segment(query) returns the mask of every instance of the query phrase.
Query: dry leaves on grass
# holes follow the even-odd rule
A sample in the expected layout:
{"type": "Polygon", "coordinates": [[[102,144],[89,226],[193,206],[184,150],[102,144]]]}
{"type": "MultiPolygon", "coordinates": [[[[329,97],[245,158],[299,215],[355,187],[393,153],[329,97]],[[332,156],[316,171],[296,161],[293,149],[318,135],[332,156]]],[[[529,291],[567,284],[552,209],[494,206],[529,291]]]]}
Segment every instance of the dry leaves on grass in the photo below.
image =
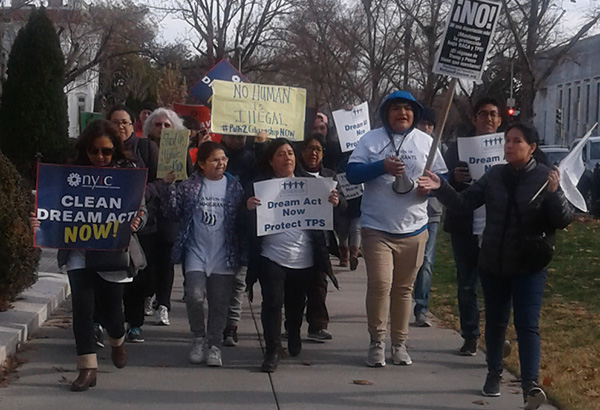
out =
{"type": "Polygon", "coordinates": [[[373,385],[373,382],[366,380],[353,380],[353,384],[360,385],[373,385]]]}

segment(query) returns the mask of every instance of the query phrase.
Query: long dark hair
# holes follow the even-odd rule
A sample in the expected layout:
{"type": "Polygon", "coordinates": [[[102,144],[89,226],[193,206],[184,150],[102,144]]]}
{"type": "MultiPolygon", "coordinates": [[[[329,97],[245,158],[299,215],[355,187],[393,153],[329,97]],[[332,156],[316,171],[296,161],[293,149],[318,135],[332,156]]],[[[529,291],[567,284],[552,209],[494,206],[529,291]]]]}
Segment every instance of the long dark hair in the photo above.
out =
{"type": "Polygon", "coordinates": [[[87,153],[88,149],[96,139],[105,136],[109,138],[113,144],[114,150],[111,160],[111,166],[120,164],[125,161],[132,161],[131,155],[124,149],[124,145],[119,135],[119,131],[114,124],[107,120],[100,119],[92,122],[87,126],[77,140],[75,148],[76,156],[72,163],[76,165],[92,165],[87,153]]]}
{"type": "Polygon", "coordinates": [[[195,167],[198,172],[202,175],[202,170],[200,166],[200,162],[206,161],[215,150],[221,150],[225,151],[224,147],[220,144],[216,142],[212,141],[206,141],[199,146],[196,156],[196,160],[195,167]]]}
{"type": "Polygon", "coordinates": [[[535,143],[536,147],[533,153],[532,152],[532,156],[537,162],[551,167],[552,166],[544,153],[540,148],[540,139],[539,134],[537,130],[533,124],[529,123],[517,122],[510,125],[505,132],[505,136],[511,129],[518,129],[522,134],[526,142],[531,145],[531,144],[535,143]]]}

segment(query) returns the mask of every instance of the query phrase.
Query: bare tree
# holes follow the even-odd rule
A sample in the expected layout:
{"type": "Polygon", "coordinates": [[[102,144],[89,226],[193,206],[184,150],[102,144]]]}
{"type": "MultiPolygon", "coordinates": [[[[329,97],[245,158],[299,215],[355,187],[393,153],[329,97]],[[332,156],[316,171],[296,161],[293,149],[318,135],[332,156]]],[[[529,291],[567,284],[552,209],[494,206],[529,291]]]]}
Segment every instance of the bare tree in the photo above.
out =
{"type": "Polygon", "coordinates": [[[65,43],[66,72],[65,85],[69,84],[83,74],[92,70],[97,70],[99,66],[112,59],[128,55],[149,55],[155,46],[154,41],[156,30],[149,18],[149,12],[147,8],[135,5],[132,0],[123,0],[115,1],[108,0],[77,8],[63,10],[64,16],[56,21],[59,33],[65,43]]]}
{"type": "Polygon", "coordinates": [[[521,120],[529,120],[533,118],[533,104],[536,93],[558,65],[568,57],[568,53],[581,38],[585,36],[600,19],[600,9],[589,10],[585,21],[572,37],[561,37],[556,33],[562,33],[559,29],[564,12],[559,3],[552,0],[502,0],[508,27],[515,40],[516,53],[518,57],[518,69],[521,86],[521,120]],[[551,52],[547,52],[550,48],[554,48],[551,52]]]}
{"type": "Polygon", "coordinates": [[[176,6],[165,6],[161,1],[153,9],[165,13],[175,13],[191,27],[198,37],[192,44],[193,48],[212,65],[224,58],[229,58],[247,71],[258,69],[250,64],[252,57],[260,48],[269,46],[275,39],[276,30],[281,19],[291,11],[291,0],[178,0],[173,2],[176,6]]]}

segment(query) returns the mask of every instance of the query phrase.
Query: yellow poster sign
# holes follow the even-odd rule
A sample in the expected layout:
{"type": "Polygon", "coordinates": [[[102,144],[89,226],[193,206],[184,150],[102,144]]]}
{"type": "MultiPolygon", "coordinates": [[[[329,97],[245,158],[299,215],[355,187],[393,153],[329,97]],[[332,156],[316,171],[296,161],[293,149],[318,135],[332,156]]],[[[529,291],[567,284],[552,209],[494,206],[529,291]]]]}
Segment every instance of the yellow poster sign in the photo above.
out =
{"type": "Polygon", "coordinates": [[[213,83],[212,114],[211,132],[232,135],[256,135],[259,131],[263,131],[271,138],[283,137],[294,140],[304,140],[304,123],[306,99],[306,90],[292,87],[246,83],[238,83],[216,80],[213,83]]]}
{"type": "Polygon", "coordinates": [[[176,180],[183,180],[187,179],[186,163],[188,154],[189,137],[190,131],[186,129],[181,130],[163,129],[161,133],[157,171],[157,178],[163,178],[171,171],[175,171],[176,180]]]}

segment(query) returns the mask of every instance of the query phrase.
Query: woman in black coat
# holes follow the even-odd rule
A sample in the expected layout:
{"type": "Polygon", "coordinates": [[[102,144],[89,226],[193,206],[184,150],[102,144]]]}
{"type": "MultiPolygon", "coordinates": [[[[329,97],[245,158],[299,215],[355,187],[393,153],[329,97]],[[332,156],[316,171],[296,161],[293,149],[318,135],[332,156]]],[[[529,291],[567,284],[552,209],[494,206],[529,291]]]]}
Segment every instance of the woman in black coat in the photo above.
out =
{"type": "Polygon", "coordinates": [[[485,304],[485,336],[488,373],[482,392],[485,396],[494,397],[500,395],[500,383],[503,366],[503,346],[512,302],[515,329],[517,333],[522,386],[526,409],[535,409],[545,402],[545,394],[538,385],[540,357],[539,317],[546,278],[546,267],[552,255],[555,230],[564,228],[571,222],[572,212],[559,185],[559,172],[537,161],[533,155],[540,140],[534,127],[524,124],[514,124],[506,130],[504,150],[507,163],[495,166],[466,190],[458,194],[449,184],[430,172],[419,180],[419,188],[423,191],[431,190],[446,207],[469,209],[475,209],[485,204],[486,220],[479,259],[479,266],[485,304]]]}

